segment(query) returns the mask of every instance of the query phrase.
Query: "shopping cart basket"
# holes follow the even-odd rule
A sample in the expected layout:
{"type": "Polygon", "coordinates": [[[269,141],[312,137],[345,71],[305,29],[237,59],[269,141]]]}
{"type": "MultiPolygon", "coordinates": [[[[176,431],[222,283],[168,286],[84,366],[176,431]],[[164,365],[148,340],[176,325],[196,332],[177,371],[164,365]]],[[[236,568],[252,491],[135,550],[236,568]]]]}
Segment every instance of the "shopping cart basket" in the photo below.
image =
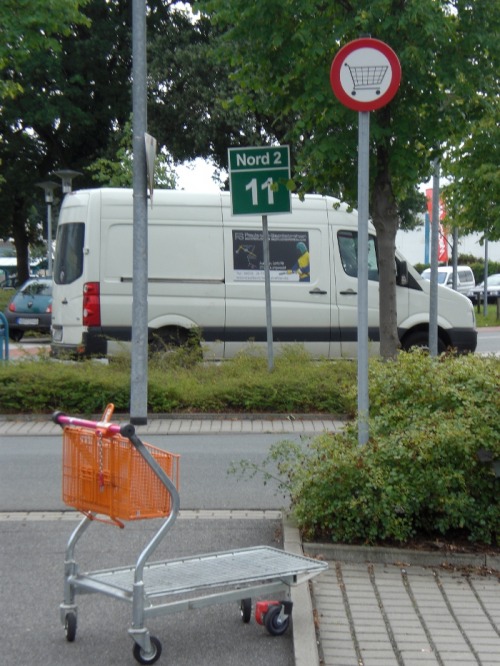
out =
{"type": "Polygon", "coordinates": [[[264,595],[283,596],[280,601],[257,602],[255,617],[273,635],[282,635],[288,628],[292,610],[290,588],[319,574],[327,568],[327,563],[264,546],[207,554],[157,562],[149,562],[153,553],[175,521],[179,510],[178,478],[179,470],[179,457],[142,442],[130,423],[123,426],[109,423],[113,407],[109,405],[101,422],[95,422],[68,416],[56,411],[52,419],[63,427],[63,496],[66,503],[84,512],[85,516],[73,532],[66,547],[64,581],[64,601],[59,607],[68,642],[76,639],[77,619],[76,594],[101,593],[132,605],[132,622],[128,632],[134,642],[133,656],[140,664],[153,664],[160,658],[162,644],[145,626],[146,620],[155,616],[227,602],[239,602],[243,622],[250,622],[252,598],[264,595]],[[160,527],[140,554],[135,565],[81,573],[75,558],[76,545],[87,529],[101,514],[122,527],[124,521],[164,516],[160,527]]]}
{"type": "MultiPolygon", "coordinates": [[[[171,498],[166,487],[128,439],[118,433],[107,433],[102,424],[99,430],[92,430],[84,427],[66,426],[63,431],[63,502],[85,513],[105,514],[115,522],[168,516],[171,509],[171,498]]],[[[177,487],[179,478],[179,456],[170,453],[149,445],[144,446],[177,487]]]]}
{"type": "Polygon", "coordinates": [[[350,66],[347,62],[344,66],[348,67],[353,83],[353,89],[351,93],[355,97],[357,90],[375,90],[376,94],[380,95],[380,86],[388,69],[388,66],[379,65],[375,66],[350,66]]]}

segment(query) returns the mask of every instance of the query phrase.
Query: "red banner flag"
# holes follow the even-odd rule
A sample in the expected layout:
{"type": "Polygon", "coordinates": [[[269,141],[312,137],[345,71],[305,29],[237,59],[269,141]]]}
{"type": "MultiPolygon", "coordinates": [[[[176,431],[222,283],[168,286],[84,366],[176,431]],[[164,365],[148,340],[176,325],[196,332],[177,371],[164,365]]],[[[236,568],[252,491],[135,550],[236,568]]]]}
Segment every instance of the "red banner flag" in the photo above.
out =
{"type": "MultiPolygon", "coordinates": [[[[442,224],[442,220],[446,217],[446,212],[444,203],[440,197],[439,204],[439,234],[438,257],[438,263],[448,263],[448,245],[446,237],[446,232],[442,224]]],[[[432,216],[432,209],[433,189],[431,188],[426,190],[427,206],[429,215],[432,224],[433,221],[432,216]]]]}

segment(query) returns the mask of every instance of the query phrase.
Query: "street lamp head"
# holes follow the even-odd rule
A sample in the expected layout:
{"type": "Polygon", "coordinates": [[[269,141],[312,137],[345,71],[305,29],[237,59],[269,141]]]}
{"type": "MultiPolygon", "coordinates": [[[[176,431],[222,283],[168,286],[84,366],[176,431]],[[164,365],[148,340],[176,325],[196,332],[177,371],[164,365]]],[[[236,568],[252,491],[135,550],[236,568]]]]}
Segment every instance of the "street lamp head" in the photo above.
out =
{"type": "Polygon", "coordinates": [[[45,196],[45,203],[52,204],[54,200],[54,190],[59,187],[58,183],[51,181],[44,181],[36,183],[36,185],[44,190],[45,196]]]}
{"type": "Polygon", "coordinates": [[[61,178],[62,182],[62,186],[63,194],[71,193],[72,189],[72,180],[76,177],[83,174],[81,172],[69,169],[61,169],[63,170],[54,171],[53,174],[61,178]]]}

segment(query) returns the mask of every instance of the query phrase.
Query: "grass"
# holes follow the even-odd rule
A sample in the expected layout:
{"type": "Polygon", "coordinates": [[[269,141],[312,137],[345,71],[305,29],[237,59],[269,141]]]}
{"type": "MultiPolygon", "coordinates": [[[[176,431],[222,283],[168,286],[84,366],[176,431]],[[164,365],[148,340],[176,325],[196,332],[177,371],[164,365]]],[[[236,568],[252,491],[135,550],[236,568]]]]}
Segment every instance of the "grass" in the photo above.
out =
{"type": "Polygon", "coordinates": [[[478,328],[500,326],[500,317],[497,311],[497,306],[493,304],[489,304],[487,308],[487,314],[485,317],[483,314],[483,309],[482,305],[479,313],[476,305],[475,311],[476,313],[476,321],[478,328]]]}

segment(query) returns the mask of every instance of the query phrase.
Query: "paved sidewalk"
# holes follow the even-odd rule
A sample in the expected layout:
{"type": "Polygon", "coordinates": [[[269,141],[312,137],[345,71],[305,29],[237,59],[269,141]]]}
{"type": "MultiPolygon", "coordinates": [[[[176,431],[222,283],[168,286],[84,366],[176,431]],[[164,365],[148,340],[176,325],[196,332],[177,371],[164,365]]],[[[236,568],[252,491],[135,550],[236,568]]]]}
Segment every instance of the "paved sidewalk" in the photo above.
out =
{"type": "MultiPolygon", "coordinates": [[[[295,433],[312,435],[322,433],[326,431],[335,432],[342,429],[344,421],[324,416],[311,416],[291,415],[287,417],[270,415],[261,415],[253,417],[242,417],[238,415],[197,415],[191,416],[183,415],[170,416],[150,417],[146,426],[136,426],[136,430],[139,436],[158,435],[233,433],[244,434],[295,433]]],[[[14,416],[0,416],[0,435],[13,436],[51,436],[59,434],[61,430],[60,426],[52,422],[50,415],[31,417],[24,415],[18,417],[14,416]]],[[[113,423],[127,423],[127,417],[116,413],[113,417],[113,423]]],[[[72,413],[71,416],[81,416],[72,413]]],[[[96,421],[101,417],[97,416],[96,421]]]]}
{"type": "Polygon", "coordinates": [[[311,582],[319,629],[323,666],[498,666],[500,659],[500,573],[458,570],[451,568],[341,562],[331,562],[328,571],[311,582]]]}

